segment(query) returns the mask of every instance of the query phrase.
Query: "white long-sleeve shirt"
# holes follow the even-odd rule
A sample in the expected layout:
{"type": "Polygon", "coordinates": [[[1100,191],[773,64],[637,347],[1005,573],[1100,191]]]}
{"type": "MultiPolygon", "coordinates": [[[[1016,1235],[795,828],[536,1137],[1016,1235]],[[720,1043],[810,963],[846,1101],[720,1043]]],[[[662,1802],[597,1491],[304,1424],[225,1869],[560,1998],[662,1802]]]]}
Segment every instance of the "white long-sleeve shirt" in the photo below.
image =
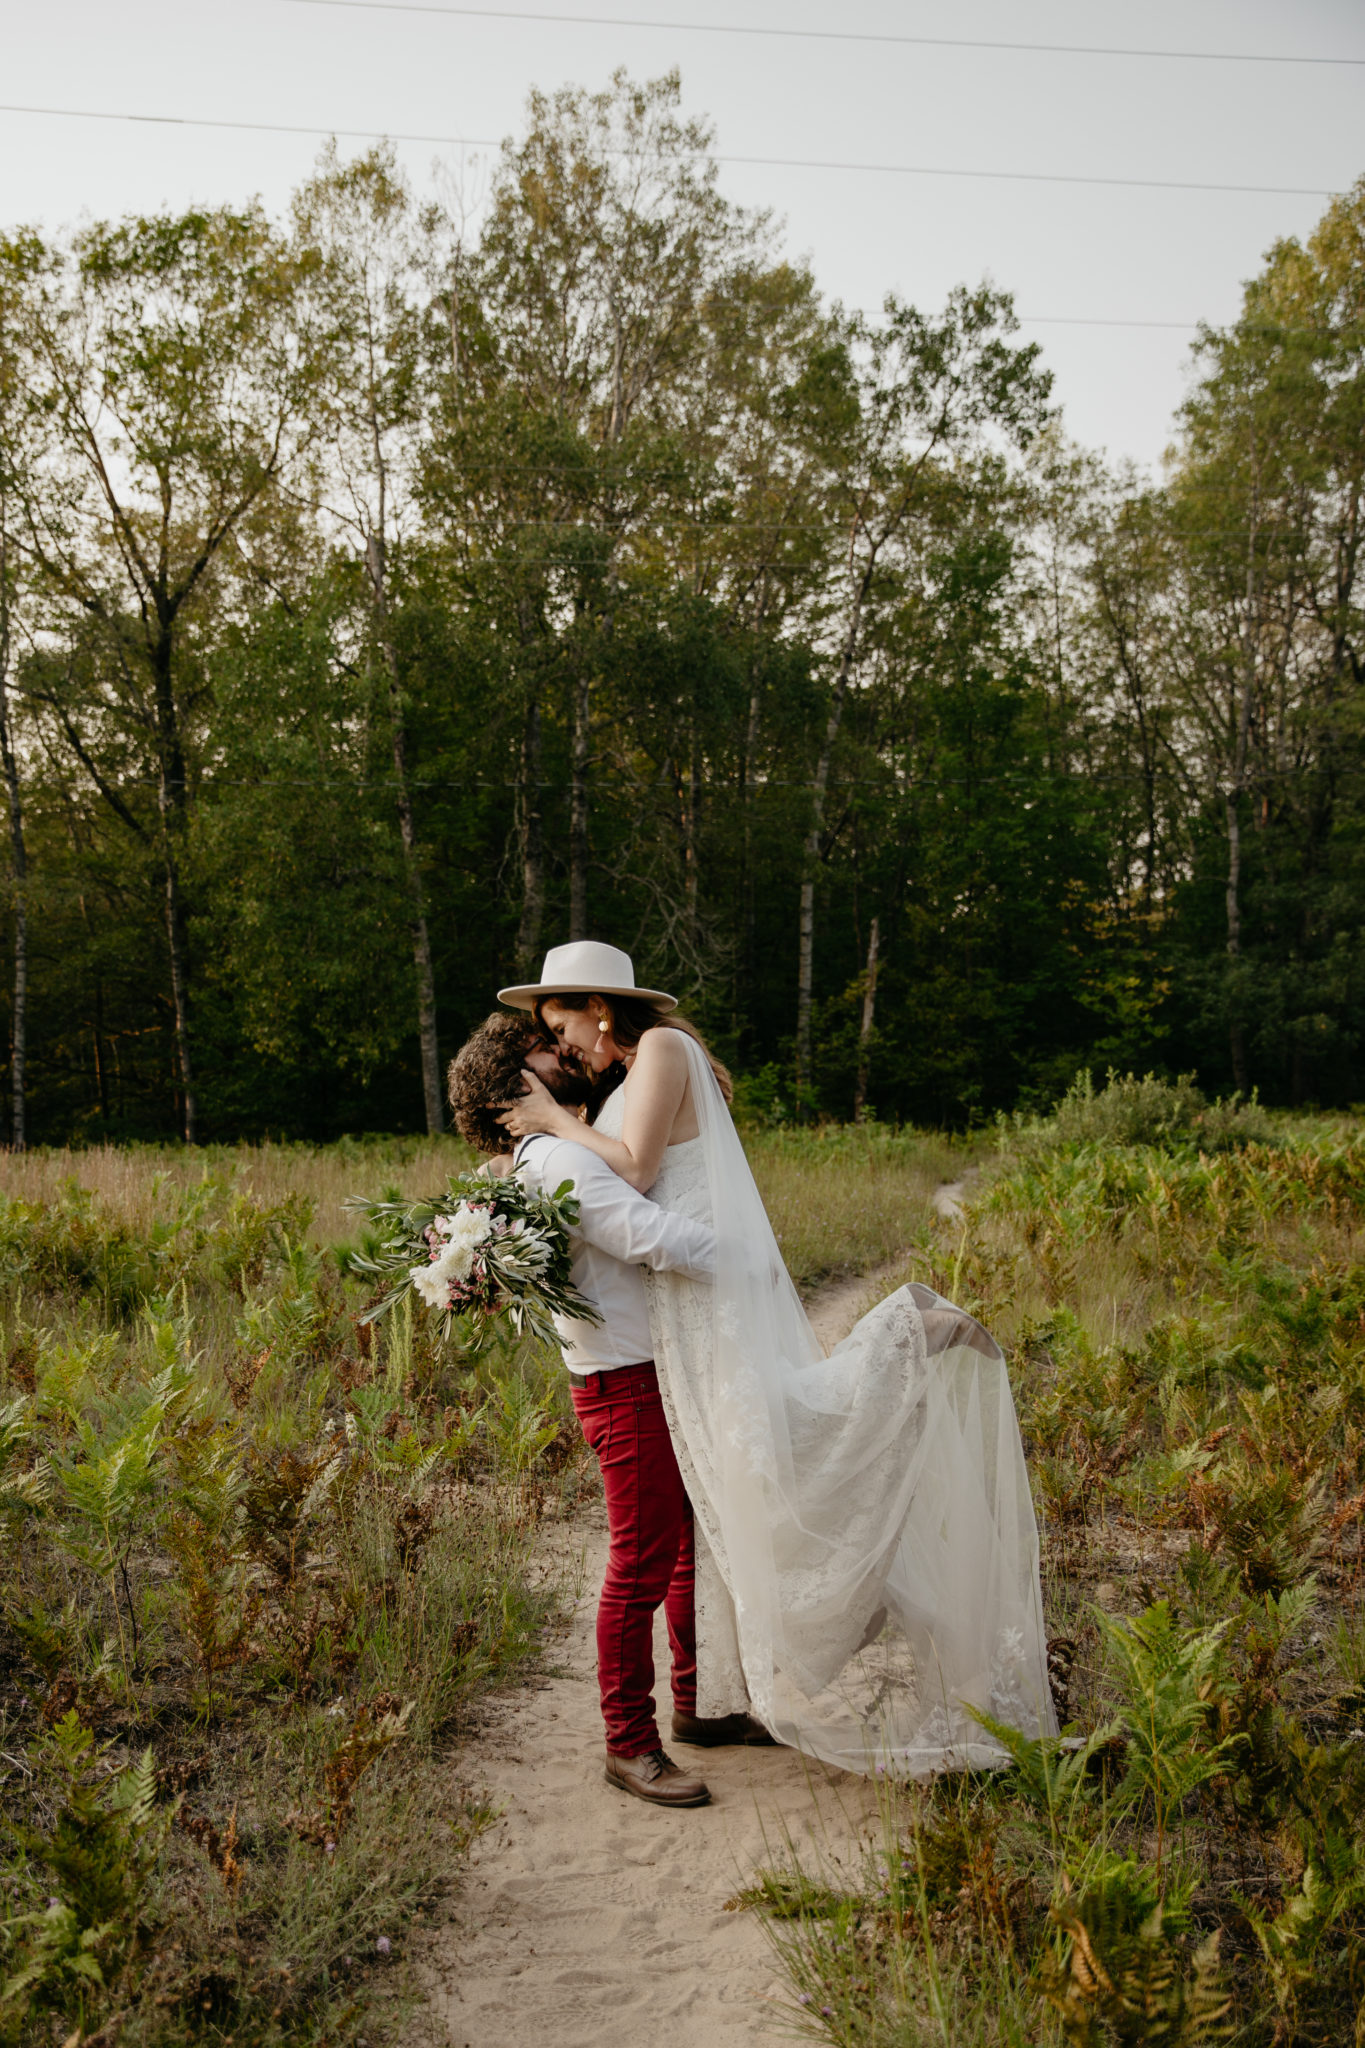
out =
{"type": "Polygon", "coordinates": [[[599,1310],[604,1320],[599,1326],[567,1316],[554,1319],[567,1366],[575,1372],[590,1373],[646,1362],[654,1354],[641,1267],[656,1271],[677,1270],[694,1279],[712,1279],[715,1266],[715,1236],[710,1226],[668,1211],[638,1193],[592,1150],[573,1141],[536,1133],[520,1141],[515,1154],[516,1168],[526,1186],[552,1194],[568,1180],[580,1204],[579,1223],[571,1234],[573,1283],[599,1310]]]}

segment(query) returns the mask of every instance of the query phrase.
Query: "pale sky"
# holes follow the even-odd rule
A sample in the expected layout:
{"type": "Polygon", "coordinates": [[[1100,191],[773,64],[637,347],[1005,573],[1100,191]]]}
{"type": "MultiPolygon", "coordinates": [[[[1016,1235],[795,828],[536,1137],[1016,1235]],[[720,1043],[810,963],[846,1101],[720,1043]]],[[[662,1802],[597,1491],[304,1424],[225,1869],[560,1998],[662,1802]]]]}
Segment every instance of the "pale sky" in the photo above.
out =
{"type": "MultiPolygon", "coordinates": [[[[4,23],[0,124],[0,227],[248,198],[281,210],[330,129],[498,140],[519,130],[529,88],[603,84],[618,64],[640,78],[680,67],[687,110],[713,119],[721,156],[1312,189],[1308,195],[1139,189],[731,162],[721,173],[730,196],[783,217],[788,251],[808,258],[824,293],[873,310],[890,288],[931,309],[953,284],[989,278],[1013,293],[1029,338],[1041,340],[1073,438],[1149,465],[1158,462],[1188,375],[1189,323],[1233,317],[1243,283],[1278,236],[1308,233],[1327,200],[1365,171],[1365,64],[1279,64],[929,47],[696,32],[680,23],[1365,59],[1363,0],[1156,0],[1121,7],[1110,0],[850,0],[837,8],[790,0],[521,0],[549,14],[591,13],[671,26],[585,25],[302,4],[288,0],[0,0],[4,23]],[[315,127],[319,134],[271,134],[12,112],[13,106],[315,127]]],[[[418,185],[459,149],[414,141],[399,151],[418,185]]]]}

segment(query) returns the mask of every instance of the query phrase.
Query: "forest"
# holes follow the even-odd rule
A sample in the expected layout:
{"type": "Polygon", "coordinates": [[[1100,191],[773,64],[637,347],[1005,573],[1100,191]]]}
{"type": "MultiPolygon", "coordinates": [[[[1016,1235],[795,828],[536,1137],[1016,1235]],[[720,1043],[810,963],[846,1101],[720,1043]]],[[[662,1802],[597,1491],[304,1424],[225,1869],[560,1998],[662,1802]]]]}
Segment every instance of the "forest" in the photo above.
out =
{"type": "Polygon", "coordinates": [[[207,1141],[443,1128],[443,1065],[494,995],[565,937],[602,936],[629,949],[645,982],[675,990],[739,1072],[752,1118],[872,1117],[952,1128],[1056,1101],[1080,1069],[1152,1071],[1281,1105],[1343,1107],[1365,1095],[1359,1022],[1365,973],[1365,640],[1359,567],[1365,499],[1365,180],[1330,204],[1311,236],[1271,246],[1232,326],[1200,329],[1160,483],[1074,445],[1004,284],[966,281],[940,307],[830,305],[771,219],[732,205],[676,74],[641,84],[618,72],[603,90],[533,95],[523,130],[482,173],[414,190],[386,145],[347,158],[329,145],[281,220],[249,202],[0,235],[0,743],[5,783],[4,1142],[207,1141]]]}

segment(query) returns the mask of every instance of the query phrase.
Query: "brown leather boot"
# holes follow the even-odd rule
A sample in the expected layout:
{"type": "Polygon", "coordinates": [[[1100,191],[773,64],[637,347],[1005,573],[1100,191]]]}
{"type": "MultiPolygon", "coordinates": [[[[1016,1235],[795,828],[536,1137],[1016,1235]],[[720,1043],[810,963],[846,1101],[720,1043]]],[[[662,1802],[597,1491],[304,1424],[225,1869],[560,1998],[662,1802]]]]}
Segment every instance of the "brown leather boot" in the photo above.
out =
{"type": "Polygon", "coordinates": [[[640,1756],[627,1758],[608,1751],[606,1755],[606,1778],[608,1782],[642,1800],[663,1806],[682,1808],[695,1807],[708,1803],[710,1795],[707,1785],[700,1777],[683,1773],[661,1748],[640,1756]]]}
{"type": "Polygon", "coordinates": [[[703,1747],[726,1746],[774,1746],[776,1740],[764,1726],[747,1713],[739,1712],[724,1717],[704,1718],[684,1713],[674,1708],[670,1732],[676,1741],[703,1747]]]}

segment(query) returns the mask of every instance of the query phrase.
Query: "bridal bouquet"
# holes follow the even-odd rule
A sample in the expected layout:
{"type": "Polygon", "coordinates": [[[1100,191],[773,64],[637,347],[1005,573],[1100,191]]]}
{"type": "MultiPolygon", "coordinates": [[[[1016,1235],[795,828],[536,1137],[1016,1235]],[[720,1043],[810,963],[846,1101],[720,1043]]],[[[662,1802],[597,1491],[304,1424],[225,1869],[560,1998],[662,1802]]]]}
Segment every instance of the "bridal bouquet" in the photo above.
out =
{"type": "Polygon", "coordinates": [[[528,1191],[514,1175],[497,1179],[471,1174],[452,1178],[443,1196],[404,1202],[351,1198],[344,1206],[391,1233],[373,1256],[351,1254],[352,1268],[381,1277],[400,1276],[362,1320],[374,1323],[413,1290],[441,1319],[441,1338],[447,1340],[457,1318],[473,1318],[477,1345],[495,1318],[506,1316],[518,1334],[527,1332],[552,1344],[555,1340],[554,1315],[600,1323],[598,1310],[573,1286],[568,1231],[578,1218],[578,1204],[565,1181],[553,1195],[528,1191]]]}

